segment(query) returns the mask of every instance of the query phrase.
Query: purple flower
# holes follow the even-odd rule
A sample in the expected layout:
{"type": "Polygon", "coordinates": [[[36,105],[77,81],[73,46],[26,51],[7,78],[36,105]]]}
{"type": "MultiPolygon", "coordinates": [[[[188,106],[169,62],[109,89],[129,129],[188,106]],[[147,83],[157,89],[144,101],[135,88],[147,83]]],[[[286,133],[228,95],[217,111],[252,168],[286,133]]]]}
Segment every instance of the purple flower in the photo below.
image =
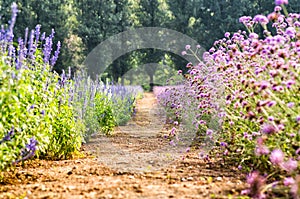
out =
{"type": "Polygon", "coordinates": [[[284,153],[279,149],[274,149],[271,153],[270,157],[270,161],[274,164],[276,165],[280,165],[284,160],[284,153]]]}
{"type": "Polygon", "coordinates": [[[294,107],[295,103],[293,102],[289,102],[288,104],[287,102],[287,107],[290,108],[294,107]]]}
{"type": "Polygon", "coordinates": [[[258,39],[259,35],[258,37],[258,34],[254,33],[250,33],[249,36],[249,38],[254,39],[258,39]]]}
{"type": "Polygon", "coordinates": [[[300,182],[300,175],[297,175],[295,179],[295,183],[292,184],[291,189],[292,190],[290,190],[295,199],[298,198],[299,198],[300,192],[299,194],[300,182]]]}
{"type": "Polygon", "coordinates": [[[36,25],[35,31],[36,45],[38,43],[40,35],[40,31],[41,25],[36,25]]]}
{"type": "Polygon", "coordinates": [[[270,152],[267,146],[263,145],[258,145],[255,150],[255,155],[258,156],[270,154],[268,153],[270,152]]]}
{"type": "Polygon", "coordinates": [[[50,61],[50,65],[53,66],[54,66],[58,58],[60,51],[61,45],[60,41],[58,41],[57,46],[57,48],[55,52],[50,61]]]}
{"type": "Polygon", "coordinates": [[[30,140],[29,144],[26,144],[26,148],[31,151],[36,151],[36,147],[38,143],[37,140],[33,139],[35,138],[30,138],[30,140]]]}
{"type": "Polygon", "coordinates": [[[223,147],[227,147],[229,145],[225,142],[221,142],[220,145],[223,147]]]}
{"type": "Polygon", "coordinates": [[[209,129],[208,130],[207,128],[206,135],[210,136],[211,134],[212,136],[213,130],[209,129]]]}
{"type": "Polygon", "coordinates": [[[288,4],[288,0],[275,0],[275,4],[277,5],[288,4]]]}
{"type": "Polygon", "coordinates": [[[12,136],[13,138],[14,132],[14,127],[10,128],[12,129],[6,134],[8,135],[5,135],[2,139],[1,141],[0,139],[0,144],[2,144],[4,142],[11,140],[12,136]]]}
{"type": "Polygon", "coordinates": [[[192,47],[190,45],[186,45],[185,48],[187,50],[188,50],[192,47]]]}
{"type": "Polygon", "coordinates": [[[7,36],[8,41],[12,41],[13,37],[14,37],[13,33],[13,29],[15,24],[18,11],[17,5],[14,1],[11,6],[12,14],[12,15],[8,31],[7,36]]]}
{"type": "Polygon", "coordinates": [[[291,177],[286,177],[283,182],[285,186],[289,186],[295,183],[295,180],[291,177]]]}
{"type": "Polygon", "coordinates": [[[269,107],[271,107],[275,105],[276,105],[276,101],[270,101],[268,104],[269,107]]]}
{"type": "Polygon", "coordinates": [[[176,134],[176,128],[174,126],[171,130],[170,134],[173,136],[176,134]]]}
{"type": "Polygon", "coordinates": [[[228,38],[230,37],[230,33],[228,32],[226,32],[224,36],[228,38]]]}
{"type": "Polygon", "coordinates": [[[268,119],[270,121],[274,121],[274,117],[273,116],[269,116],[268,119]]]}
{"type": "Polygon", "coordinates": [[[245,23],[244,24],[248,22],[253,18],[249,16],[243,16],[239,18],[239,22],[241,23],[245,23]]]}
{"type": "Polygon", "coordinates": [[[286,83],[287,88],[291,88],[292,85],[296,83],[295,82],[294,80],[288,80],[286,83]]]}
{"type": "Polygon", "coordinates": [[[186,51],[182,51],[181,53],[183,56],[187,54],[187,52],[186,51]]]}
{"type": "Polygon", "coordinates": [[[296,116],[296,120],[299,124],[300,122],[300,115],[298,116],[296,116]]]}
{"type": "Polygon", "coordinates": [[[298,166],[298,162],[296,160],[290,159],[289,160],[285,162],[282,164],[281,163],[281,168],[285,170],[290,173],[296,170],[298,166]]]}
{"type": "Polygon", "coordinates": [[[277,132],[277,130],[275,126],[274,125],[265,123],[265,125],[264,123],[261,129],[262,132],[266,134],[272,134],[277,132]]]}
{"type": "Polygon", "coordinates": [[[265,184],[266,179],[262,176],[256,171],[254,171],[248,175],[247,178],[247,182],[250,186],[246,194],[254,198],[263,198],[266,196],[262,193],[262,189],[265,184]]]}
{"type": "Polygon", "coordinates": [[[176,146],[176,143],[172,140],[168,143],[172,146],[176,146]]]}
{"type": "Polygon", "coordinates": [[[22,149],[21,154],[22,158],[12,163],[15,164],[16,164],[29,158],[33,156],[34,156],[35,153],[37,149],[37,143],[38,145],[37,139],[36,141],[34,137],[30,138],[30,140],[28,144],[26,144],[25,148],[22,149]]]}
{"type": "Polygon", "coordinates": [[[277,12],[281,11],[283,9],[279,6],[275,6],[274,11],[277,12]]]}
{"type": "Polygon", "coordinates": [[[296,34],[296,31],[294,27],[288,27],[285,32],[285,34],[292,38],[294,38],[296,34]]]}
{"type": "Polygon", "coordinates": [[[267,17],[263,15],[257,15],[253,18],[253,22],[254,21],[258,23],[262,23],[260,24],[265,25],[268,23],[269,23],[269,21],[267,17]]]}
{"type": "Polygon", "coordinates": [[[242,170],[242,166],[240,164],[238,167],[238,170],[242,170]]]}
{"type": "Polygon", "coordinates": [[[260,82],[260,89],[263,90],[267,88],[267,86],[268,88],[270,84],[268,83],[270,82],[265,81],[261,81],[263,82],[260,82]]]}

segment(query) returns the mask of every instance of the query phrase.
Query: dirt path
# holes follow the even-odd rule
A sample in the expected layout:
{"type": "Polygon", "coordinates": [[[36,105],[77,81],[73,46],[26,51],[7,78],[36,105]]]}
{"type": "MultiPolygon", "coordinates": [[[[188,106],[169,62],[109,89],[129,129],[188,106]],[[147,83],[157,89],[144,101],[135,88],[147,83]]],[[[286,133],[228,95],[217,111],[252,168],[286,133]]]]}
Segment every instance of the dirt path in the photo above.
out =
{"type": "Polygon", "coordinates": [[[185,153],[185,159],[182,158],[184,146],[180,147],[172,147],[164,136],[171,128],[164,124],[166,118],[161,109],[157,106],[155,98],[152,93],[145,93],[144,98],[138,101],[136,116],[126,125],[116,129],[114,136],[110,137],[98,136],[93,137],[90,143],[83,146],[83,151],[87,154],[87,157],[73,160],[55,161],[36,160],[27,162],[24,166],[18,166],[15,170],[5,173],[0,185],[0,198],[106,198],[202,198],[228,198],[228,195],[237,195],[245,186],[242,182],[242,177],[237,171],[224,167],[220,161],[213,160],[209,163],[198,157],[199,150],[185,153]]]}

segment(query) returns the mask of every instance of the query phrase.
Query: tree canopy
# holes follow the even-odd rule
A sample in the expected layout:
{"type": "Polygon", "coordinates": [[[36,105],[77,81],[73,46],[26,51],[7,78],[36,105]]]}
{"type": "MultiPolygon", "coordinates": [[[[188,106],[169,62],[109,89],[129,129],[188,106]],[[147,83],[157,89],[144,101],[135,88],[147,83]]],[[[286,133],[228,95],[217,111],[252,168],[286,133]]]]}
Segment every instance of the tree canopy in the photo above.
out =
{"type": "MultiPolygon", "coordinates": [[[[84,58],[99,44],[111,36],[122,32],[128,30],[140,27],[160,27],[175,30],[184,34],[196,40],[206,49],[212,47],[214,41],[223,37],[225,31],[234,32],[244,27],[237,20],[242,16],[252,16],[257,13],[265,14],[273,12],[274,6],[274,1],[256,0],[249,1],[245,0],[160,0],[46,0],[23,0],[17,2],[19,11],[16,26],[14,31],[16,41],[18,37],[24,37],[27,26],[29,30],[34,29],[37,24],[41,24],[41,32],[51,33],[52,29],[56,31],[55,41],[62,41],[62,50],[60,58],[54,68],[58,72],[69,67],[75,70],[79,69],[82,65],[84,58]]],[[[177,69],[184,69],[186,61],[167,52],[154,49],[144,49],[129,53],[121,57],[112,64],[107,70],[107,76],[115,81],[119,80],[128,70],[136,68],[145,63],[154,62],[158,63],[162,61],[168,53],[170,60],[168,64],[177,69]]],[[[10,6],[14,0],[8,0],[4,1],[0,1],[0,20],[1,24],[7,23],[10,18],[10,6]]],[[[290,0],[287,9],[294,12],[300,10],[300,2],[297,0],[290,0]]],[[[155,70],[152,68],[146,71],[149,76],[149,81],[152,81],[155,70]]]]}

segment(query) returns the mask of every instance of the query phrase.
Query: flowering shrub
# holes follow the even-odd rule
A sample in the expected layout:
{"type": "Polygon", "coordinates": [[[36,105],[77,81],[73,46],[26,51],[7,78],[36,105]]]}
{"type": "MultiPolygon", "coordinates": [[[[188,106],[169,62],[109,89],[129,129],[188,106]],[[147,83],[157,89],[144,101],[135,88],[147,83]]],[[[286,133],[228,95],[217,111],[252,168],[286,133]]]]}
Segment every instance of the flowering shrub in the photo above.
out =
{"type": "Polygon", "coordinates": [[[46,157],[53,159],[67,158],[79,151],[83,139],[88,140],[91,134],[101,131],[107,134],[110,133],[115,125],[125,124],[130,118],[134,111],[135,101],[136,97],[140,96],[142,92],[141,87],[125,87],[109,85],[97,80],[95,82],[83,74],[76,76],[72,81],[70,68],[67,74],[64,72],[60,75],[52,71],[52,67],[57,60],[60,48],[60,44],[58,41],[56,51],[52,54],[54,31],[47,37],[40,33],[40,25],[36,26],[36,29],[31,31],[28,38],[28,30],[26,30],[25,40],[19,38],[17,47],[14,46],[13,39],[13,28],[17,13],[17,8],[15,3],[12,7],[13,12],[12,19],[7,30],[2,26],[0,33],[0,102],[1,109],[0,116],[0,171],[13,164],[23,161],[34,156],[46,157]]]}
{"type": "Polygon", "coordinates": [[[91,135],[96,133],[100,131],[105,134],[110,134],[113,130],[116,125],[122,125],[126,124],[131,117],[134,112],[135,103],[135,99],[139,98],[143,94],[143,89],[139,86],[128,86],[112,85],[108,83],[104,83],[98,79],[94,80],[84,74],[78,74],[74,79],[74,84],[71,91],[71,101],[73,101],[76,111],[85,125],[86,129],[84,133],[85,141],[88,141],[91,135]]]}
{"type": "MultiPolygon", "coordinates": [[[[267,197],[265,192],[273,186],[266,185],[270,182],[280,180],[275,184],[290,186],[290,191],[294,196],[299,195],[299,182],[294,179],[299,179],[300,141],[300,89],[300,58],[300,14],[292,13],[288,14],[284,6],[288,1],[276,1],[274,12],[267,16],[258,15],[253,18],[248,16],[241,17],[240,22],[244,24],[249,32],[239,31],[233,34],[225,33],[225,38],[215,42],[215,46],[203,55],[203,61],[196,65],[188,64],[189,72],[185,75],[187,81],[184,93],[191,93],[190,97],[194,97],[193,101],[197,103],[197,113],[192,122],[198,125],[198,130],[205,130],[208,137],[216,139],[224,158],[236,162],[239,169],[243,169],[247,171],[253,171],[249,176],[249,182],[250,188],[244,193],[255,198],[262,198],[267,197]],[[264,32],[261,36],[255,32],[257,24],[262,26],[264,32]],[[258,172],[270,172],[270,175],[261,177],[258,172]],[[221,128],[210,128],[211,123],[219,124],[221,128]],[[266,26],[272,22],[271,27],[275,30],[269,31],[266,26]],[[217,117],[213,116],[217,113],[217,117]]],[[[177,94],[169,96],[168,92],[160,96],[163,96],[169,109],[173,109],[172,106],[180,107],[180,104],[186,104],[186,98],[182,98],[178,101],[177,94]]],[[[188,44],[182,54],[197,56],[188,44]]]]}
{"type": "Polygon", "coordinates": [[[0,155],[0,168],[1,170],[12,164],[25,160],[35,155],[53,158],[65,158],[70,156],[80,148],[81,142],[81,135],[82,129],[79,121],[75,121],[75,113],[68,101],[70,85],[65,77],[57,74],[51,71],[51,67],[55,64],[59,53],[60,43],[57,44],[57,50],[52,54],[52,40],[54,35],[54,31],[47,38],[45,34],[40,34],[40,26],[36,26],[35,30],[31,31],[28,38],[18,40],[18,46],[16,47],[13,42],[13,27],[15,22],[17,11],[16,3],[11,6],[13,11],[11,23],[6,31],[3,25],[0,34],[0,104],[1,108],[0,119],[0,155]]]}

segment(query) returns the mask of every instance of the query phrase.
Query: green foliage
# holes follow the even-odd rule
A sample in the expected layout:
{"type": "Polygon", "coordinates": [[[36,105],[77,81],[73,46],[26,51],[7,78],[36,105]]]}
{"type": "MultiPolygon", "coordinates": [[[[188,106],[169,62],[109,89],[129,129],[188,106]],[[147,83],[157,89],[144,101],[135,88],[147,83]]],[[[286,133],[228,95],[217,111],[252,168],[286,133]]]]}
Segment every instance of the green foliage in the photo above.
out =
{"type": "Polygon", "coordinates": [[[84,73],[77,73],[74,79],[72,92],[73,94],[74,107],[79,117],[83,122],[86,128],[83,134],[84,140],[88,141],[93,134],[101,133],[106,134],[111,134],[113,130],[116,125],[123,125],[127,123],[131,118],[135,105],[135,99],[141,98],[143,90],[138,86],[127,86],[111,85],[108,83],[104,83],[99,79],[93,80],[84,73]]]}
{"type": "Polygon", "coordinates": [[[54,159],[70,157],[73,153],[79,150],[81,143],[81,134],[82,130],[80,122],[75,120],[73,108],[68,103],[68,87],[62,88],[58,87],[59,75],[50,71],[49,67],[44,65],[41,61],[41,56],[36,52],[36,62],[27,69],[25,67],[18,70],[13,66],[6,64],[3,54],[1,57],[0,64],[0,104],[1,108],[0,117],[0,137],[2,138],[6,136],[10,129],[14,128],[14,135],[8,140],[1,143],[0,148],[1,153],[0,158],[0,168],[1,170],[8,166],[13,162],[23,158],[21,154],[30,138],[34,138],[38,142],[37,149],[37,155],[54,159]]]}
{"type": "Polygon", "coordinates": [[[115,119],[113,114],[113,110],[112,106],[113,106],[112,102],[109,97],[110,96],[105,95],[105,93],[97,93],[95,97],[95,108],[98,124],[99,122],[100,129],[103,133],[107,134],[111,133],[113,129],[116,125],[115,119]]]}

